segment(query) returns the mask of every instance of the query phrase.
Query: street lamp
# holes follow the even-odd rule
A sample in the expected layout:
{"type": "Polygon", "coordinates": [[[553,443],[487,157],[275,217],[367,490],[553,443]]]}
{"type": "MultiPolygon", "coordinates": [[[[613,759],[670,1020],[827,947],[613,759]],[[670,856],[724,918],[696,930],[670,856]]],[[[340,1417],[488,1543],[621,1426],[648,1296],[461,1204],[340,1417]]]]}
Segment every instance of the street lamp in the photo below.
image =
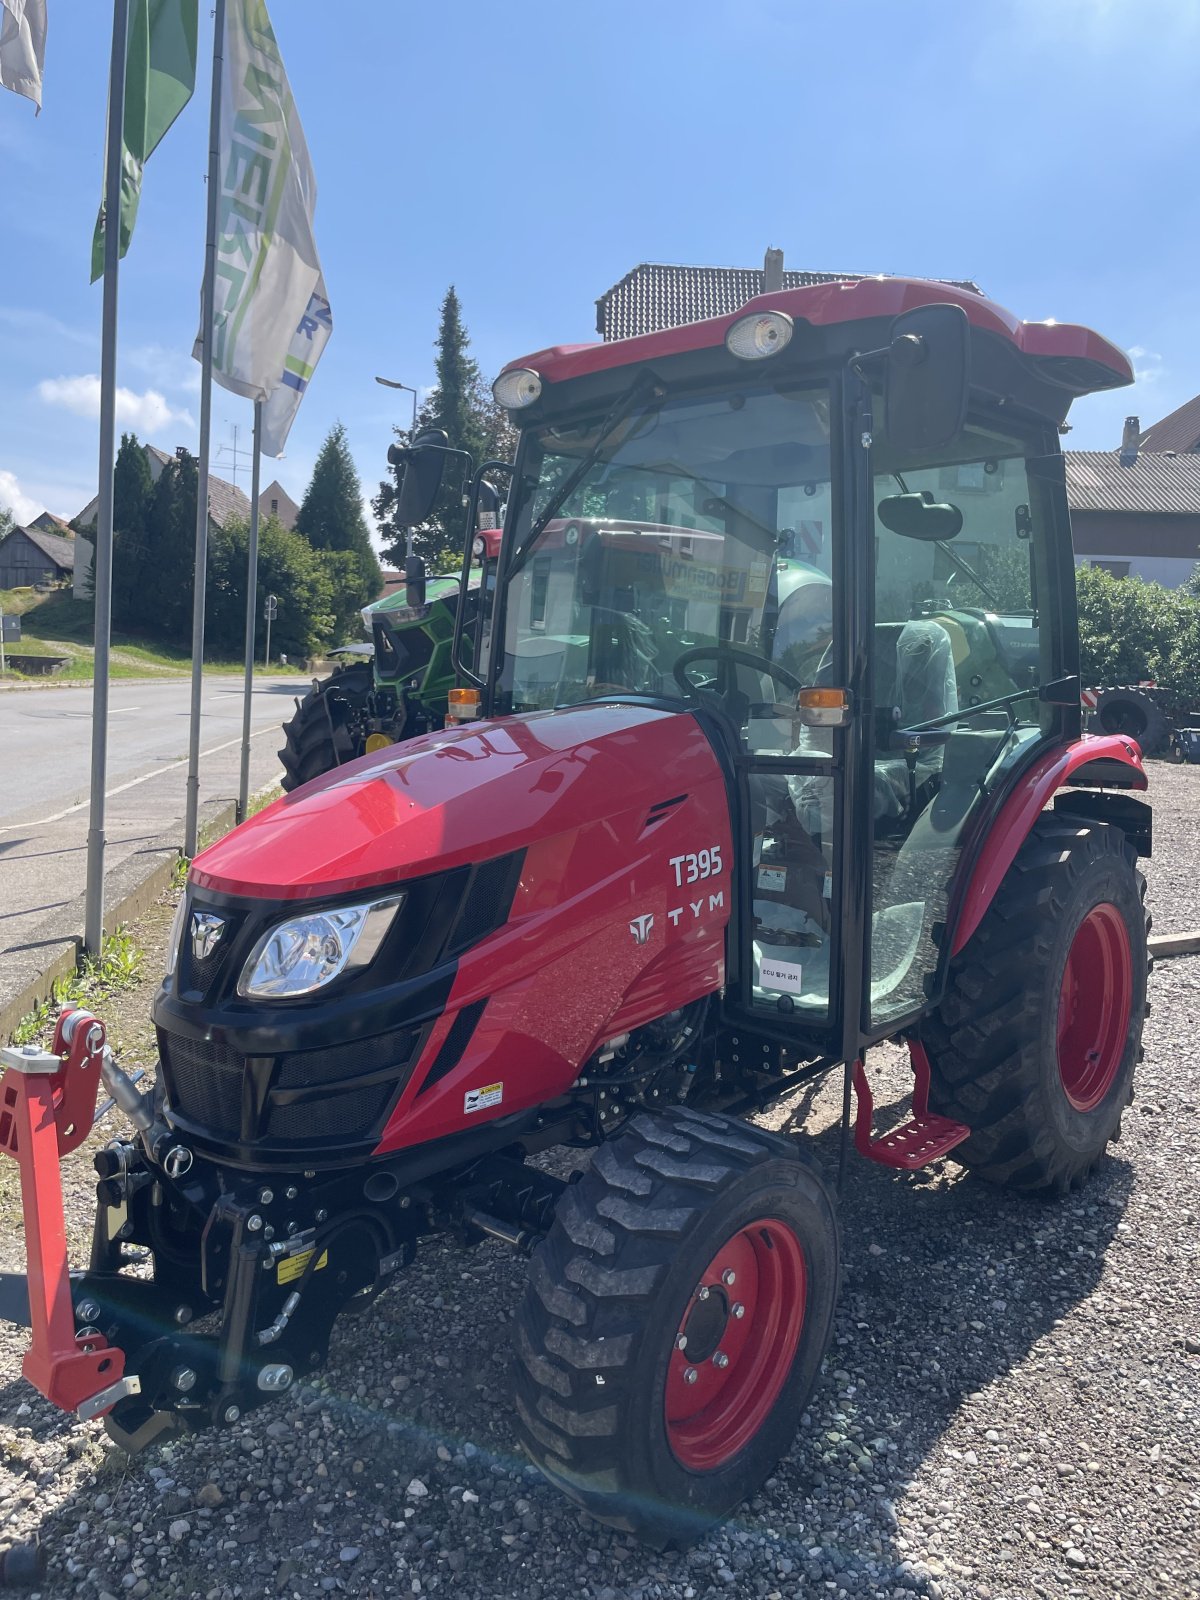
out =
{"type": "Polygon", "coordinates": [[[412,421],[410,433],[415,433],[417,414],[417,403],[418,395],[416,389],[403,383],[380,376],[376,376],[375,381],[382,386],[408,392],[412,395],[412,421]]]}

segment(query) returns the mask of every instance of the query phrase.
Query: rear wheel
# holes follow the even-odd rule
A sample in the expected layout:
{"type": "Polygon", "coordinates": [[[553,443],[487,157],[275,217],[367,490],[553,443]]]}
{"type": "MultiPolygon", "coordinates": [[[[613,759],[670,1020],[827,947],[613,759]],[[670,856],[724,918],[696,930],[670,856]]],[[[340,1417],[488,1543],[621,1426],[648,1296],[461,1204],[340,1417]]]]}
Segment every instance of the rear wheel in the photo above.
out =
{"type": "Polygon", "coordinates": [[[585,1178],[563,1195],[549,1236],[536,1253],[517,1323],[516,1397],[522,1443],[548,1478],[596,1517],[656,1542],[693,1536],[725,1517],[761,1484],[792,1440],[828,1343],[837,1291],[840,1247],[833,1205],[822,1182],[791,1142],[737,1120],[682,1110],[639,1117],[599,1150],[585,1178]]]}
{"type": "Polygon", "coordinates": [[[1145,885],[1122,833],[1112,826],[1075,824],[1062,815],[1040,817],[977,931],[953,964],[946,998],[922,1030],[932,1069],[931,1107],[972,1127],[972,1135],[953,1156],[995,1183],[1026,1191],[1067,1192],[1095,1166],[1118,1133],[1122,1109],[1130,1101],[1146,1006],[1148,920],[1144,908],[1145,885]]]}
{"type": "Polygon", "coordinates": [[[336,668],[329,677],[316,683],[298,704],[294,715],[284,726],[285,745],[278,753],[284,772],[282,787],[286,793],[364,752],[354,730],[354,711],[363,704],[374,684],[373,665],[364,661],[336,668]]]}
{"type": "Polygon", "coordinates": [[[1166,715],[1152,693],[1134,686],[1100,689],[1093,717],[1095,726],[1106,734],[1125,734],[1137,740],[1143,755],[1155,754],[1166,742],[1170,731],[1166,715]]]}

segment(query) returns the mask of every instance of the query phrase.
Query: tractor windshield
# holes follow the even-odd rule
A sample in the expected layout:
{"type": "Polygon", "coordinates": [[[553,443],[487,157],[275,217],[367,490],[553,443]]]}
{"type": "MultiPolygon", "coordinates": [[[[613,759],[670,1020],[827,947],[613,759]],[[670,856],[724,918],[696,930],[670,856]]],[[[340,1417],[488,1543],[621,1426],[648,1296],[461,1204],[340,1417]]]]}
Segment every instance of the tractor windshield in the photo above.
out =
{"type": "MultiPolygon", "coordinates": [[[[543,428],[530,437],[524,453],[498,675],[497,710],[518,711],[575,703],[614,693],[679,695],[678,660],[688,650],[730,643],[785,665],[798,677],[815,668],[830,639],[832,610],[830,597],[829,406],[825,388],[748,387],[714,396],[684,396],[636,413],[613,429],[581,476],[578,467],[596,447],[602,421],[543,428]],[[579,478],[561,504],[558,499],[573,476],[579,478]]],[[[749,698],[765,702],[774,696],[759,674],[749,698]]],[[[697,663],[698,677],[712,676],[711,663],[697,663]]]]}

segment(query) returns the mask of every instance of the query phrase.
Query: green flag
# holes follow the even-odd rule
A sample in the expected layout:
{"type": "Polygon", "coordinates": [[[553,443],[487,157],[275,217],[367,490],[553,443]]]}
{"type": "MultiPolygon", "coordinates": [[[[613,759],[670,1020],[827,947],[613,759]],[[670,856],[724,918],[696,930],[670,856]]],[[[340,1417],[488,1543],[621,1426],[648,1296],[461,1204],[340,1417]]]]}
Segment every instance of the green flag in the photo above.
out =
{"type": "MultiPolygon", "coordinates": [[[[130,11],[123,124],[123,165],[120,202],[120,257],[125,257],[136,219],[144,163],[157,147],[193,93],[197,58],[198,0],[133,0],[130,11]]],[[[91,282],[103,275],[105,207],[102,203],[93,240],[91,282]]]]}

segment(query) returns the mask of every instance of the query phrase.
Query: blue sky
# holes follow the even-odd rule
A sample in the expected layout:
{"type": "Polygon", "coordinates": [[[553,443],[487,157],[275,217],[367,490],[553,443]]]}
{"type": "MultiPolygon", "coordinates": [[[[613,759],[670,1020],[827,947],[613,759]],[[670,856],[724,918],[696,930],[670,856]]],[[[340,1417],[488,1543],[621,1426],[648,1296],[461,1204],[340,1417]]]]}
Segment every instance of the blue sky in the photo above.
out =
{"type": "MultiPolygon", "coordinates": [[[[408,417],[408,397],[377,388],[376,372],[428,386],[438,305],[448,283],[457,284],[476,356],[489,378],[507,359],[547,344],[594,338],[594,298],[640,260],[755,265],[767,244],[783,247],[788,266],[972,278],[1021,316],[1089,323],[1135,354],[1136,388],[1084,401],[1073,412],[1072,447],[1115,448],[1127,411],[1151,422],[1200,390],[1199,224],[1190,199],[1200,120],[1200,0],[697,0],[449,1],[435,8],[398,0],[270,0],[271,12],[319,178],[317,233],[334,313],[334,334],[280,463],[263,463],[299,499],[323,436],[335,419],[345,422],[367,495],[380,477],[392,419],[408,417]]],[[[4,249],[0,261],[0,499],[26,518],[43,507],[71,517],[95,493],[100,291],[86,280],[101,172],[109,9],[101,0],[50,0],[44,111],[0,93],[4,249]]],[[[196,446],[198,369],[192,359],[202,256],[207,99],[203,60],[197,95],[148,166],[139,221],[121,281],[120,422],[161,447],[196,446]]],[[[249,403],[214,390],[214,447],[249,435],[249,403]]]]}

